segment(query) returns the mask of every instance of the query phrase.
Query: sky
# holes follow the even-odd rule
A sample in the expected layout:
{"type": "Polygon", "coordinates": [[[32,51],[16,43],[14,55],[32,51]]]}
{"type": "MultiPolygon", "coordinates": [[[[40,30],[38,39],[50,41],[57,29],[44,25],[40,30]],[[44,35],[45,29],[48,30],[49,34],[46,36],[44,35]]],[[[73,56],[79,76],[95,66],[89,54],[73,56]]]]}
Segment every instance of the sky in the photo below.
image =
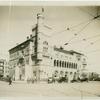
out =
{"type": "MultiPolygon", "coordinates": [[[[95,16],[99,15],[99,9],[96,8],[98,7],[92,6],[94,7],[76,6],[44,6],[44,12],[43,14],[45,18],[44,21],[45,25],[51,27],[51,31],[52,32],[48,33],[50,42],[52,45],[56,45],[58,47],[62,46],[66,50],[74,50],[83,53],[87,56],[88,65],[88,69],[91,71],[95,71],[100,73],[100,63],[99,58],[100,60],[100,18],[91,21],[90,19],[91,19],[95,16]],[[69,43],[68,45],[64,45],[65,43],[69,43]],[[75,34],[78,34],[76,37],[75,34]],[[66,29],[69,28],[69,30],[66,29]]],[[[40,13],[41,11],[42,6],[0,6],[0,58],[4,58],[9,59],[9,55],[8,50],[15,46],[16,46],[17,43],[20,43],[26,40],[26,37],[32,34],[32,28],[36,23],[37,22],[36,17],[37,13],[40,13]]]]}

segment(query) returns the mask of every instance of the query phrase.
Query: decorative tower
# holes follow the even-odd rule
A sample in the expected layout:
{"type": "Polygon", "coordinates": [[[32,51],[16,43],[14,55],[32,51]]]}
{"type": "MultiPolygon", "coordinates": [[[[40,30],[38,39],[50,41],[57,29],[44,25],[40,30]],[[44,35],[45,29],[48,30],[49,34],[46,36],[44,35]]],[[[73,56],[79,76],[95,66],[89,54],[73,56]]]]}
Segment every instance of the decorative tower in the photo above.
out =
{"type": "Polygon", "coordinates": [[[34,37],[33,39],[34,43],[33,41],[33,48],[34,46],[33,51],[32,59],[34,64],[33,65],[33,75],[36,79],[37,81],[40,80],[40,67],[42,59],[42,39],[41,35],[42,37],[41,33],[42,35],[43,21],[44,17],[43,17],[42,13],[38,13],[37,16],[37,22],[36,26],[32,29],[32,33],[34,37]]]}
{"type": "Polygon", "coordinates": [[[50,60],[47,58],[46,58],[48,55],[48,41],[49,37],[48,39],[48,34],[50,30],[50,29],[47,28],[45,24],[44,26],[44,21],[43,10],[42,8],[42,13],[38,13],[37,16],[37,22],[35,30],[37,31],[33,32],[34,37],[35,35],[34,42],[34,48],[35,46],[34,51],[34,55],[35,61],[34,59],[35,63],[34,65],[35,65],[34,69],[37,81],[38,80],[42,79],[41,78],[41,72],[45,72],[41,69],[45,68],[43,69],[46,70],[45,66],[46,60],[50,60]]]}

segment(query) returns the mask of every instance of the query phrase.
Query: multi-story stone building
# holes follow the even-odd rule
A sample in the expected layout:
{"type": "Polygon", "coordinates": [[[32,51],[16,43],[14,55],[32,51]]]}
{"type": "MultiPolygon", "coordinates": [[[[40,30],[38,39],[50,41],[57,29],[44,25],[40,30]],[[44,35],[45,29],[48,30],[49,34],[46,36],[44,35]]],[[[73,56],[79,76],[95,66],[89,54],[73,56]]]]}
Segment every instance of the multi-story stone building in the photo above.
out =
{"type": "Polygon", "coordinates": [[[50,45],[49,40],[48,34],[50,30],[49,28],[44,25],[43,21],[44,17],[43,18],[42,14],[38,14],[37,17],[37,22],[36,26],[32,29],[32,35],[29,36],[31,37],[27,37],[27,40],[20,44],[9,50],[10,58],[10,68],[11,66],[14,70],[14,72],[13,76],[15,79],[16,80],[26,80],[29,78],[36,78],[36,80],[44,80],[48,78],[49,77],[61,77],[67,75],[69,80],[73,79],[73,77],[78,76],[82,69],[84,69],[86,66],[86,57],[82,54],[72,50],[68,51],[63,49],[64,48],[59,48],[50,45]]]}
{"type": "Polygon", "coordinates": [[[7,77],[9,74],[9,69],[8,62],[4,59],[0,59],[0,77],[7,77]]]}

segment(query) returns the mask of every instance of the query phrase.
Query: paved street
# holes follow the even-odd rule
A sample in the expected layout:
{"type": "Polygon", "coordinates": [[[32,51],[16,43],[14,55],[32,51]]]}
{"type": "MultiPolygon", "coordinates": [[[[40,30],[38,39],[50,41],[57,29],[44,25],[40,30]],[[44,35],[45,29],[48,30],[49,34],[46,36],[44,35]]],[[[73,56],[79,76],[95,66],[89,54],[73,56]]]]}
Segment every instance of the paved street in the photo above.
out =
{"type": "Polygon", "coordinates": [[[29,84],[17,82],[14,82],[10,87],[7,82],[1,82],[0,80],[0,97],[25,97],[40,96],[53,97],[57,97],[59,96],[64,97],[68,96],[68,97],[72,96],[70,97],[99,97],[100,95],[100,82],[93,82],[85,83],[87,82],[81,83],[67,83],[57,84],[59,83],[51,84],[41,83],[29,84]]]}

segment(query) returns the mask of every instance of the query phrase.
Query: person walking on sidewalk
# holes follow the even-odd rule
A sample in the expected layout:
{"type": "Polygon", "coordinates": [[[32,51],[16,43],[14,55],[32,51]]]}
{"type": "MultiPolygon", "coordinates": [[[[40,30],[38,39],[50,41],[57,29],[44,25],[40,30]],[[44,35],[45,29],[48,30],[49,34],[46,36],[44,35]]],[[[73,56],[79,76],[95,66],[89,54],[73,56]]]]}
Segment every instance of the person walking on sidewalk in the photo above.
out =
{"type": "Polygon", "coordinates": [[[12,78],[10,76],[8,80],[10,86],[11,84],[12,86],[12,78]]]}

